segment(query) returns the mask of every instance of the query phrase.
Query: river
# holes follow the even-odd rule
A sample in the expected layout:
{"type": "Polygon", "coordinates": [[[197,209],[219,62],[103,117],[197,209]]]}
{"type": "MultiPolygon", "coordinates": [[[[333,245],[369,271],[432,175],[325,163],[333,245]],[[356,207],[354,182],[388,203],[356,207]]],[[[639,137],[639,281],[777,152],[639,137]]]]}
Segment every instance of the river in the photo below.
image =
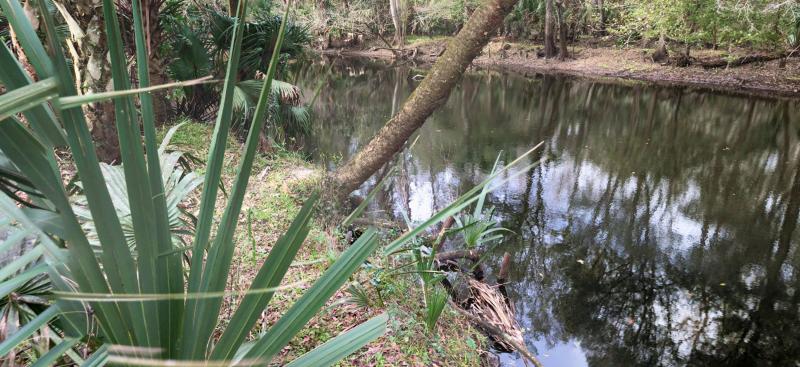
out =
{"type": "MultiPolygon", "coordinates": [[[[700,90],[598,82],[548,75],[518,75],[476,70],[465,77],[446,103],[422,128],[416,145],[398,159],[396,177],[369,207],[370,215],[422,221],[486,177],[499,153],[504,163],[543,141],[543,146],[530,161],[545,157],[545,162],[491,193],[488,202],[503,225],[516,233],[494,248],[488,266],[495,269],[503,252],[513,256],[509,293],[528,345],[546,366],[787,366],[800,364],[800,256],[797,225],[800,208],[800,111],[798,102],[724,95],[700,90]]],[[[312,158],[333,167],[363,146],[410,94],[426,70],[359,60],[336,59],[332,67],[327,59],[297,69],[298,83],[309,95],[323,83],[313,107],[313,132],[304,143],[312,158]]],[[[503,365],[524,366],[514,355],[503,355],[503,365]]]]}

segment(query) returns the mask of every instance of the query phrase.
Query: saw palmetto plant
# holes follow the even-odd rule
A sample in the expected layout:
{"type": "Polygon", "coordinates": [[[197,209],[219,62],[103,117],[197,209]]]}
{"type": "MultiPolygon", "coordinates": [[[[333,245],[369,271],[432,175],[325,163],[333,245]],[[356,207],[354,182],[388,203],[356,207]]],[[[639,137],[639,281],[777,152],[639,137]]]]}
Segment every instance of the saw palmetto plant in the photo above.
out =
{"type": "MultiPolygon", "coordinates": [[[[158,88],[149,86],[140,1],[132,1],[139,89],[131,89],[114,1],[104,0],[102,6],[113,73],[113,92],[81,96],[77,95],[55,22],[44,1],[33,2],[39,7],[41,41],[18,0],[0,0],[0,5],[37,75],[34,81],[6,46],[0,47],[0,79],[8,92],[0,97],[0,149],[2,153],[5,225],[24,229],[41,242],[21,257],[26,262],[3,268],[0,289],[9,293],[34,279],[47,279],[52,285],[53,302],[41,302],[22,325],[10,331],[0,346],[0,352],[9,353],[33,342],[29,337],[46,328],[57,328],[60,342],[47,341],[35,362],[44,365],[59,361],[90,364],[114,363],[136,365],[192,365],[267,364],[316,313],[377,246],[375,231],[366,231],[275,324],[253,340],[247,340],[254,325],[267,306],[309,230],[315,199],[309,199],[282,238],[277,242],[217,340],[211,341],[218,319],[234,249],[233,240],[258,142],[257,133],[263,126],[276,65],[279,52],[274,52],[252,115],[252,128],[244,146],[237,174],[220,219],[214,216],[225,151],[233,112],[233,96],[242,44],[242,30],[237,19],[245,19],[247,2],[239,2],[228,55],[228,66],[203,182],[200,207],[192,243],[188,247],[177,244],[171,231],[174,226],[174,203],[168,202],[168,191],[181,182],[161,173],[168,167],[157,145],[150,91],[158,88]],[[102,166],[98,161],[81,105],[105,99],[113,99],[122,160],[120,167],[102,166]],[[80,208],[88,213],[79,214],[62,181],[53,150],[64,144],[73,158],[81,188],[80,208]],[[81,342],[94,352],[78,357],[71,348],[81,342]],[[128,197],[123,211],[113,203],[121,194],[128,197]],[[185,253],[192,259],[187,270],[182,259],[185,253]],[[86,231],[85,218],[91,217],[92,230],[86,231]],[[118,189],[108,189],[111,181],[118,189]]],[[[295,366],[321,366],[335,362],[383,333],[386,316],[378,316],[322,345],[291,363],[295,366]]],[[[279,50],[285,24],[285,15],[274,47],[279,50]]]]}
{"type": "MultiPolygon", "coordinates": [[[[162,16],[166,33],[169,37],[164,52],[174,60],[167,69],[175,80],[188,80],[210,75],[220,76],[224,74],[235,17],[212,5],[200,5],[180,0],[167,2],[169,9],[181,9],[168,11],[162,16]]],[[[263,81],[260,76],[267,67],[274,49],[279,50],[281,67],[278,71],[278,76],[290,57],[300,56],[303,47],[311,41],[306,28],[293,22],[287,23],[280,49],[274,47],[283,17],[271,15],[271,0],[254,4],[259,6],[250,13],[246,22],[242,24],[242,49],[233,100],[234,114],[233,128],[239,132],[248,132],[252,115],[263,81]]],[[[271,84],[272,94],[267,114],[268,122],[265,133],[280,143],[285,140],[283,135],[301,136],[309,132],[310,117],[307,108],[301,104],[300,89],[285,81],[273,80],[271,84]]],[[[200,121],[205,121],[217,111],[220,89],[218,85],[203,84],[184,87],[176,101],[178,112],[200,121]]]]}

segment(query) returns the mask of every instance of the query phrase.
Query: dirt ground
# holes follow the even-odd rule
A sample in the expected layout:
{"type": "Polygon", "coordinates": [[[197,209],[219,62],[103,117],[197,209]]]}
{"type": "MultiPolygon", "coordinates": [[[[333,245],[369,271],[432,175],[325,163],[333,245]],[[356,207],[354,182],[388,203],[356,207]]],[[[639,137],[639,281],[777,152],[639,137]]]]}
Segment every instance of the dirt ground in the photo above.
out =
{"type": "MultiPolygon", "coordinates": [[[[494,39],[484,49],[481,55],[473,61],[473,67],[515,72],[524,74],[547,73],[563,74],[607,81],[621,81],[632,80],[668,86],[680,86],[714,90],[728,93],[754,95],[769,97],[800,98],[800,54],[786,59],[783,68],[780,61],[756,62],[736,67],[724,67],[708,69],[698,66],[680,67],[655,63],[648,57],[653,49],[641,48],[619,48],[612,45],[577,45],[568,47],[570,58],[563,61],[538,57],[536,52],[541,49],[541,45],[519,42],[510,42],[500,39],[494,39]]],[[[417,40],[406,47],[404,60],[419,63],[433,63],[446,45],[447,39],[417,40]]],[[[368,45],[344,49],[324,50],[324,54],[390,59],[396,59],[393,50],[368,45]]],[[[700,59],[720,58],[725,52],[720,50],[696,50],[690,55],[700,59]]],[[[731,53],[733,57],[744,56],[748,51],[738,50],[731,53]]]]}

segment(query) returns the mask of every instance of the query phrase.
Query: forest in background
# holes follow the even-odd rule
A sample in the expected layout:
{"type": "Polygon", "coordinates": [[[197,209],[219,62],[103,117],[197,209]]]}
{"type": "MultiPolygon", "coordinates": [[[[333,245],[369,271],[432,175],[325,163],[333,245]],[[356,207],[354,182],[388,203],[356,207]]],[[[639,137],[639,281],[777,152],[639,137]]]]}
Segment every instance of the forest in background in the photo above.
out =
{"type": "MultiPolygon", "coordinates": [[[[512,39],[545,42],[549,33],[556,37],[564,37],[567,42],[604,41],[611,45],[624,46],[647,44],[660,39],[681,44],[687,47],[714,48],[743,47],[756,50],[785,50],[797,47],[800,34],[800,3],[795,1],[741,0],[524,0],[517,2],[496,35],[512,39]]],[[[334,40],[349,33],[362,34],[367,37],[383,38],[395,45],[401,45],[406,38],[417,36],[449,36],[458,31],[480,2],[476,0],[395,0],[383,1],[361,0],[323,0],[301,3],[298,19],[309,27],[313,35],[334,40]]]]}

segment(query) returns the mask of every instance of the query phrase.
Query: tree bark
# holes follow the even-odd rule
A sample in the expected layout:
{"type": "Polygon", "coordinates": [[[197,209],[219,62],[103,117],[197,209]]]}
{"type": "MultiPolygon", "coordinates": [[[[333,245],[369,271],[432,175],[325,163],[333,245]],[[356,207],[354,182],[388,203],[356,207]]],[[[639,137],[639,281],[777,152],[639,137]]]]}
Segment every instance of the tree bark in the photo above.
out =
{"type": "Polygon", "coordinates": [[[554,0],[545,0],[545,21],[544,48],[546,58],[551,58],[556,56],[555,35],[555,31],[554,0]]]}
{"type": "Polygon", "coordinates": [[[599,35],[603,36],[606,35],[606,14],[604,4],[604,0],[596,0],[596,6],[598,11],[599,17],[599,35]]]}
{"type": "MultiPolygon", "coordinates": [[[[156,85],[169,83],[170,79],[167,73],[167,62],[158,51],[159,46],[163,41],[163,29],[159,21],[160,11],[164,1],[162,0],[143,0],[142,5],[147,51],[149,58],[149,72],[151,85],[156,85]]],[[[168,122],[172,117],[166,90],[153,92],[153,105],[156,125],[161,126],[168,122]]]]}
{"type": "Polygon", "coordinates": [[[328,175],[324,181],[326,201],[330,202],[342,200],[350,193],[356,189],[385,164],[399,151],[410,136],[419,128],[434,111],[445,103],[452,89],[460,80],[465,70],[486,44],[493,33],[501,24],[503,20],[518,0],[487,0],[475,11],[462,29],[450,42],[445,52],[435,63],[427,76],[413,92],[397,114],[391,118],[370,142],[342,167],[328,175]]]}
{"type": "Polygon", "coordinates": [[[403,11],[405,10],[401,4],[401,0],[389,0],[391,18],[395,29],[394,42],[394,46],[402,49],[405,43],[405,28],[403,20],[403,11]]]}
{"type": "Polygon", "coordinates": [[[557,8],[557,12],[559,35],[559,60],[563,61],[564,60],[569,57],[568,53],[567,44],[567,34],[566,23],[565,18],[564,5],[562,1],[558,1],[556,4],[557,8]]]}
{"type": "MultiPolygon", "coordinates": [[[[83,83],[80,89],[82,93],[97,93],[109,91],[111,83],[111,69],[107,58],[108,50],[101,8],[103,0],[78,0],[76,1],[60,1],[64,8],[77,22],[85,36],[75,42],[78,60],[73,60],[83,72],[80,79],[83,83]]],[[[119,162],[120,155],[118,138],[115,123],[113,102],[103,102],[87,105],[84,109],[88,121],[91,127],[91,133],[95,144],[98,157],[103,161],[108,163],[119,162]]]]}

